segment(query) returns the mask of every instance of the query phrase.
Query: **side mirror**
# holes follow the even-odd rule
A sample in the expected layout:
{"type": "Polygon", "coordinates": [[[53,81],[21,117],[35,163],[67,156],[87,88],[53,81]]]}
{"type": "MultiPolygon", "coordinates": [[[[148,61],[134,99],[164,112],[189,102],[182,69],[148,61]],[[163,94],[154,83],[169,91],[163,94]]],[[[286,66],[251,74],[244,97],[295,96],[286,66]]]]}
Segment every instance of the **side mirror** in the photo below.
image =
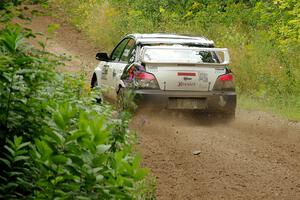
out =
{"type": "Polygon", "coordinates": [[[97,53],[96,56],[96,60],[103,61],[108,61],[109,59],[108,55],[106,54],[108,53],[97,53]]]}

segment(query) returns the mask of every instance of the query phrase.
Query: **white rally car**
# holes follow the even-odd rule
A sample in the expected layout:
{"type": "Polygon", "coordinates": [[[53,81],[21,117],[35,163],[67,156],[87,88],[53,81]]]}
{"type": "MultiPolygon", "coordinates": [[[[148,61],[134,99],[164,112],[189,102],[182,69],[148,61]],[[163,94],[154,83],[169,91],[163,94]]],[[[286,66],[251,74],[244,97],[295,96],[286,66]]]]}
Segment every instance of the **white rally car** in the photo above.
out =
{"type": "Polygon", "coordinates": [[[236,95],[232,71],[228,67],[230,60],[227,48],[214,48],[214,42],[203,37],[192,37],[179,35],[159,34],[131,34],[124,37],[121,41],[114,49],[110,55],[103,53],[98,53],[95,58],[100,61],[93,74],[91,83],[92,87],[97,86],[101,88],[105,96],[116,101],[124,89],[129,89],[146,98],[159,99],[159,102],[169,109],[197,109],[222,112],[230,117],[234,117],[236,105],[236,95]]]}

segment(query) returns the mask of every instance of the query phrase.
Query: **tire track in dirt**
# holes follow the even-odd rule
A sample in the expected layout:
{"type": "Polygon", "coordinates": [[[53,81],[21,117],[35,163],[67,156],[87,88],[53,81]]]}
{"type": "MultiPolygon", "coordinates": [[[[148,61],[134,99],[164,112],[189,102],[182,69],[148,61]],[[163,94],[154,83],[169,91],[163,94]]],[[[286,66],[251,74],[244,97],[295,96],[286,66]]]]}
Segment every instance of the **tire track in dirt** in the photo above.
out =
{"type": "MultiPolygon", "coordinates": [[[[284,199],[289,200],[300,199],[300,124],[275,117],[267,113],[238,110],[236,122],[230,123],[222,123],[217,117],[193,112],[180,112],[170,111],[149,106],[144,106],[138,110],[130,126],[137,131],[139,139],[138,148],[143,158],[143,165],[149,167],[158,180],[157,198],[162,200],[185,199],[284,199]],[[200,155],[192,155],[195,150],[201,150],[200,155]]],[[[61,21],[48,16],[41,16],[34,19],[32,23],[27,26],[37,32],[47,32],[48,24],[61,24],[59,28],[48,42],[48,50],[52,52],[71,56],[75,59],[62,70],[66,71],[77,72],[84,66],[88,66],[87,70],[90,78],[93,67],[98,62],[93,58],[97,50],[92,43],[85,39],[84,35],[71,26],[61,21]]]]}

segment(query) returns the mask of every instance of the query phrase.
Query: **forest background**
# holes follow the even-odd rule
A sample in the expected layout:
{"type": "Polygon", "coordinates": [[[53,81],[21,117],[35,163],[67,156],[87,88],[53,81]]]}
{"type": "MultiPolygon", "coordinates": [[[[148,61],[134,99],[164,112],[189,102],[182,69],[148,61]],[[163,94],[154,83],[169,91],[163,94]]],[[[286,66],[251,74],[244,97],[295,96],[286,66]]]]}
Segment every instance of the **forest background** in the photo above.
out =
{"type": "Polygon", "coordinates": [[[128,0],[52,0],[52,6],[60,9],[69,22],[85,33],[101,49],[109,52],[120,38],[129,33],[153,33],[160,32],[204,36],[215,41],[217,47],[229,47],[232,59],[231,66],[236,75],[236,80],[239,96],[239,105],[245,108],[265,110],[293,119],[300,119],[300,9],[300,2],[296,0],[270,0],[266,1],[250,0],[150,0],[146,1],[138,0],[134,1],[128,0]]]}

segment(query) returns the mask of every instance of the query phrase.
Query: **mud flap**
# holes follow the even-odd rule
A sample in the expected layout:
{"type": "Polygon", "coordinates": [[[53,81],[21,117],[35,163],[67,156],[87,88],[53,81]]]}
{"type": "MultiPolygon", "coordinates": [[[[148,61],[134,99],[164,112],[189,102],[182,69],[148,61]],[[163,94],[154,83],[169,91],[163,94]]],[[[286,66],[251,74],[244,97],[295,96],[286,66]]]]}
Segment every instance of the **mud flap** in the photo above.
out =
{"type": "Polygon", "coordinates": [[[217,112],[230,113],[235,112],[236,104],[236,95],[219,95],[217,96],[213,96],[209,98],[208,99],[208,110],[210,111],[217,112]]]}

